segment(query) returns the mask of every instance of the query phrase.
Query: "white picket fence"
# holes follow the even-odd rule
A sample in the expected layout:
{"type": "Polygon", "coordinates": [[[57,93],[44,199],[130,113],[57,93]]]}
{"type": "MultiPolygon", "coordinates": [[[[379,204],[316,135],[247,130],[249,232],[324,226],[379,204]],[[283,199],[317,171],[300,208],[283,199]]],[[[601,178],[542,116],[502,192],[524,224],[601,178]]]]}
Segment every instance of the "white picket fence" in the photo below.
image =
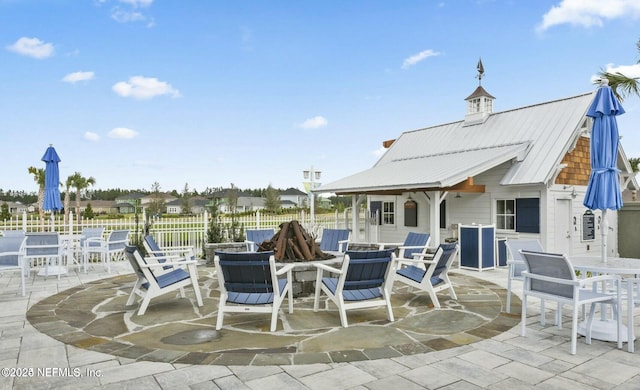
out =
{"type": "MultiPolygon", "coordinates": [[[[51,215],[44,219],[24,213],[21,217],[15,217],[8,220],[0,221],[0,230],[21,230],[28,232],[57,231],[64,234],[80,234],[83,228],[104,227],[106,235],[113,230],[129,229],[131,242],[133,235],[143,235],[146,218],[144,213],[139,216],[137,220],[134,216],[110,219],[81,219],[79,224],[71,212],[67,221],[64,215],[57,214],[51,215]]],[[[207,240],[207,232],[210,216],[206,212],[201,215],[174,218],[170,217],[158,218],[149,218],[149,231],[154,237],[160,246],[193,246],[198,254],[204,253],[204,245],[207,240]]],[[[323,228],[351,228],[351,216],[348,211],[343,213],[315,214],[314,223],[311,227],[310,214],[303,211],[297,213],[280,215],[264,214],[258,211],[254,214],[237,216],[237,221],[243,230],[273,228],[277,232],[281,223],[298,220],[308,232],[317,236],[323,228]]],[[[223,235],[227,238],[232,236],[229,231],[232,221],[231,216],[226,215],[219,218],[219,222],[223,229],[223,235]]],[[[362,241],[361,232],[352,232],[352,241],[362,241]]],[[[360,217],[360,226],[365,226],[368,220],[362,211],[360,217]]]]}

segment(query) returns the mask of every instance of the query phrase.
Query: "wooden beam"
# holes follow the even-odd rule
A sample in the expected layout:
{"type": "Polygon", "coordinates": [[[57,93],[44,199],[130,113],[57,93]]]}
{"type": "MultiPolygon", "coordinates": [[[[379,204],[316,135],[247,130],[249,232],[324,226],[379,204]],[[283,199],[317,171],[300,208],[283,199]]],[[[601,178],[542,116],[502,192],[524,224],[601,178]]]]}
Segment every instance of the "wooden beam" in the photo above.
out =
{"type": "Polygon", "coordinates": [[[392,145],[395,141],[395,139],[390,139],[392,140],[387,140],[382,143],[384,148],[387,149],[392,146],[392,145]]]}
{"type": "Polygon", "coordinates": [[[474,182],[473,177],[469,177],[467,180],[450,187],[443,188],[443,190],[459,192],[485,193],[485,185],[475,185],[474,182]]]}

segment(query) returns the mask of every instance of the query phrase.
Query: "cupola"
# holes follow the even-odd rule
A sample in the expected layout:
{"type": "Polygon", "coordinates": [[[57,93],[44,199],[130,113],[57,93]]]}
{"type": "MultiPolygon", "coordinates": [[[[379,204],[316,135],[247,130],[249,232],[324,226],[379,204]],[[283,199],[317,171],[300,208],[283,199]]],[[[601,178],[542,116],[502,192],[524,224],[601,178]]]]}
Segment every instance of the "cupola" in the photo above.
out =
{"type": "Polygon", "coordinates": [[[479,81],[479,84],[475,91],[464,100],[467,102],[467,112],[465,116],[464,126],[479,124],[484,122],[493,111],[493,101],[495,98],[486,91],[480,84],[484,74],[484,68],[481,59],[480,59],[477,65],[477,69],[478,73],[476,77],[479,81]]]}

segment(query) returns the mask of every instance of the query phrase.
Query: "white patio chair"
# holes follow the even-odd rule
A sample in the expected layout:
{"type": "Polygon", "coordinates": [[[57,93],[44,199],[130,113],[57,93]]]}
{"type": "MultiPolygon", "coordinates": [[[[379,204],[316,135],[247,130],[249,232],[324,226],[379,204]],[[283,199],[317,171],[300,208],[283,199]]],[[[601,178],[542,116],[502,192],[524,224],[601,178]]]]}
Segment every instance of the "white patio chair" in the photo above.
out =
{"type": "Polygon", "coordinates": [[[319,245],[321,251],[337,252],[344,253],[348,248],[350,233],[349,229],[332,229],[324,228],[322,231],[322,236],[320,240],[319,245]]]}
{"type": "Polygon", "coordinates": [[[84,272],[87,273],[88,262],[91,249],[97,248],[101,246],[104,240],[103,236],[104,232],[104,227],[100,227],[96,228],[83,228],[81,233],[82,237],[80,240],[80,247],[82,251],[82,260],[84,272]]]}
{"type": "Polygon", "coordinates": [[[286,296],[288,300],[288,312],[293,314],[292,269],[294,264],[288,264],[276,270],[274,253],[270,251],[264,252],[216,252],[214,260],[220,292],[220,297],[216,325],[217,330],[222,328],[225,313],[271,313],[271,320],[270,331],[275,331],[277,326],[277,318],[280,307],[286,296]],[[279,277],[286,274],[285,278],[279,277]]]}
{"type": "Polygon", "coordinates": [[[449,290],[451,299],[457,299],[452,283],[448,275],[449,271],[458,251],[458,246],[455,242],[448,244],[440,244],[432,258],[427,259],[422,254],[415,254],[412,260],[405,259],[402,266],[396,272],[395,279],[398,281],[428,293],[435,307],[440,309],[441,305],[437,297],[437,292],[445,290],[449,290]]]}
{"type": "Polygon", "coordinates": [[[430,257],[427,252],[431,234],[427,233],[409,232],[406,237],[404,242],[392,243],[378,243],[379,249],[381,250],[385,248],[396,247],[398,248],[397,262],[399,262],[398,267],[402,267],[404,259],[412,260],[415,255],[419,255],[423,258],[430,257]]]}
{"type": "Polygon", "coordinates": [[[25,277],[26,269],[23,260],[24,247],[26,240],[24,233],[21,235],[0,235],[0,274],[6,271],[19,270],[21,283],[20,284],[22,296],[26,296],[25,277]]]}
{"type": "Polygon", "coordinates": [[[535,239],[516,239],[512,240],[506,240],[505,245],[507,249],[507,262],[508,270],[507,291],[506,312],[510,314],[512,283],[514,280],[519,281],[523,281],[522,272],[527,269],[523,258],[519,251],[522,249],[525,250],[539,252],[543,252],[544,250],[539,240],[535,239]]]}
{"type": "Polygon", "coordinates": [[[634,353],[635,332],[634,327],[634,310],[637,303],[640,302],[639,298],[638,289],[640,286],[640,278],[635,277],[633,278],[625,278],[622,283],[627,285],[626,286],[627,314],[627,342],[628,352],[634,353]]]}
{"type": "Polygon", "coordinates": [[[89,257],[92,254],[99,254],[103,265],[110,274],[111,270],[111,262],[112,258],[118,259],[120,256],[124,257],[124,250],[128,243],[129,230],[112,230],[107,239],[91,241],[91,243],[100,243],[97,246],[89,245],[85,248],[85,256],[89,257]]]}
{"type": "Polygon", "coordinates": [[[256,252],[259,244],[263,243],[264,241],[271,240],[275,234],[275,232],[273,228],[269,229],[247,229],[245,232],[246,237],[245,244],[247,244],[247,251],[256,252]]]}
{"type": "Polygon", "coordinates": [[[337,306],[342,326],[346,328],[348,324],[346,310],[380,307],[386,307],[389,321],[394,322],[394,317],[390,299],[391,289],[393,284],[396,258],[394,252],[395,248],[385,249],[386,250],[346,251],[341,269],[335,268],[325,264],[319,263],[314,264],[317,270],[313,311],[318,311],[321,291],[337,306]],[[324,276],[324,271],[330,272],[331,276],[324,276]]]}
{"type": "Polygon", "coordinates": [[[127,301],[126,305],[128,306],[133,304],[137,295],[143,298],[137,313],[139,315],[144,315],[151,300],[156,297],[160,296],[172,291],[179,290],[181,298],[185,298],[184,288],[189,286],[193,287],[198,306],[203,306],[203,303],[198,282],[197,265],[197,260],[190,260],[175,262],[158,263],[156,258],[152,257],[143,257],[135,246],[126,245],[124,251],[125,257],[128,259],[137,277],[137,279],[127,301]],[[170,266],[174,268],[169,272],[161,271],[166,266],[170,266]]]}
{"type": "MultiPolygon", "coordinates": [[[[183,246],[160,247],[153,236],[149,235],[145,235],[143,238],[143,245],[148,255],[156,258],[158,262],[162,263],[167,261],[172,262],[183,260],[195,260],[195,248],[189,245],[183,246]]],[[[162,269],[167,270],[172,269],[172,266],[167,265],[162,269]]]]}
{"type": "Polygon", "coordinates": [[[590,308],[585,331],[586,344],[591,344],[591,330],[596,303],[602,303],[611,304],[614,308],[617,324],[617,348],[622,349],[621,329],[622,325],[621,314],[621,298],[620,277],[611,275],[603,275],[578,279],[571,263],[566,256],[559,254],[536,252],[521,250],[527,269],[521,273],[524,279],[521,321],[521,336],[526,336],[527,318],[526,314],[528,297],[535,297],[560,303],[572,305],[571,349],[571,354],[576,354],[579,310],[584,305],[590,304],[590,308]],[[597,291],[597,284],[602,282],[611,283],[616,286],[616,296],[604,292],[597,291]]]}
{"type": "Polygon", "coordinates": [[[58,232],[39,232],[37,233],[26,233],[26,241],[24,245],[24,250],[23,261],[26,262],[25,267],[32,261],[36,262],[41,261],[45,269],[39,273],[47,277],[51,274],[56,274],[59,280],[62,273],[68,273],[63,263],[63,246],[58,232]]]}

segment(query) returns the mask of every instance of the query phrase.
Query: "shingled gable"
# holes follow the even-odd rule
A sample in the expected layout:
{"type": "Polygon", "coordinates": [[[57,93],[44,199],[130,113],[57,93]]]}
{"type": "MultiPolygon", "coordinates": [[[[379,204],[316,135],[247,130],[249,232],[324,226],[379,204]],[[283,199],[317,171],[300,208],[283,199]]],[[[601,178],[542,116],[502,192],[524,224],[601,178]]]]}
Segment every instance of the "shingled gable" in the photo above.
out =
{"type": "Polygon", "coordinates": [[[512,165],[500,182],[501,185],[545,184],[557,177],[561,162],[576,143],[584,129],[585,114],[593,97],[591,92],[567,98],[490,114],[485,121],[470,126],[461,121],[405,132],[400,135],[372,168],[324,185],[317,192],[334,192],[340,194],[371,193],[401,193],[405,191],[448,189],[461,184],[479,174],[508,161],[512,161],[512,165]]]}

